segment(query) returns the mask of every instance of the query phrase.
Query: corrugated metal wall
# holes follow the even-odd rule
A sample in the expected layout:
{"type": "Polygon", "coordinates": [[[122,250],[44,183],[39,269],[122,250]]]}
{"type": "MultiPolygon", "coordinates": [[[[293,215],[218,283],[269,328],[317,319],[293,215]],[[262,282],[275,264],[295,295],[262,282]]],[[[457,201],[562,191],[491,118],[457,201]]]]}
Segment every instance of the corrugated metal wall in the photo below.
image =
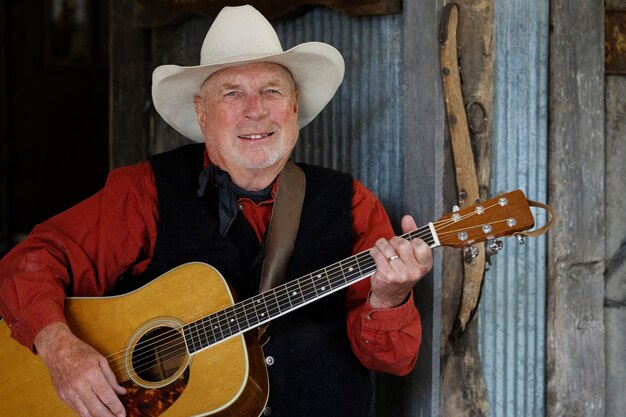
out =
{"type": "Polygon", "coordinates": [[[404,124],[402,119],[405,90],[402,86],[402,15],[363,17],[350,17],[326,8],[316,8],[310,12],[294,19],[276,22],[276,28],[285,50],[306,41],[321,41],[331,44],[343,54],[346,62],[346,73],[344,81],[337,94],[319,117],[301,131],[299,141],[294,154],[294,160],[318,164],[351,173],[375,193],[383,203],[392,219],[398,219],[403,201],[403,157],[401,149],[404,124]]]}
{"type": "MultiPolygon", "coordinates": [[[[492,269],[486,274],[479,314],[480,346],[489,396],[491,416],[522,417],[544,415],[545,284],[546,243],[544,237],[528,240],[525,246],[519,246],[510,238],[503,252],[494,257],[492,269]]],[[[549,2],[545,0],[496,0],[495,10],[496,28],[496,57],[495,120],[493,146],[492,190],[523,189],[530,199],[547,202],[547,57],[549,2]]],[[[539,210],[536,214],[537,225],[545,223],[545,213],[539,210]]]]}

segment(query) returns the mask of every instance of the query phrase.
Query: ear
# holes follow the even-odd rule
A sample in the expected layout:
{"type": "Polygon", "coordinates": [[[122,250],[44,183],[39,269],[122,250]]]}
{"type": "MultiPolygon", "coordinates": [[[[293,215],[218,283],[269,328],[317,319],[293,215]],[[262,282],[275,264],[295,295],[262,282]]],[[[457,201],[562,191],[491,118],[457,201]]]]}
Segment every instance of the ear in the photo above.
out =
{"type": "Polygon", "coordinates": [[[204,104],[202,100],[197,94],[194,98],[194,106],[200,128],[204,135],[204,127],[206,120],[206,113],[204,104]]]}
{"type": "Polygon", "coordinates": [[[294,93],[294,113],[297,115],[299,107],[299,90],[296,89],[294,93]]]}

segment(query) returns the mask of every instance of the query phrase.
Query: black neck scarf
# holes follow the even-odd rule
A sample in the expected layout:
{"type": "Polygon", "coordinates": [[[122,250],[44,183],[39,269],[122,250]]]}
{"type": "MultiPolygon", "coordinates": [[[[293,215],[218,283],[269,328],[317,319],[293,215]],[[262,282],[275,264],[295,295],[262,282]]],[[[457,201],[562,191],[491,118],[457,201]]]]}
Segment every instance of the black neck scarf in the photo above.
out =
{"type": "Polygon", "coordinates": [[[238,206],[237,202],[239,198],[248,198],[256,202],[267,200],[271,195],[273,183],[264,189],[257,191],[248,191],[241,188],[232,182],[229,174],[213,164],[210,164],[201,171],[199,175],[199,186],[197,193],[199,197],[204,197],[206,187],[209,182],[213,183],[217,187],[218,205],[218,210],[220,222],[220,234],[225,237],[238,214],[238,206]]]}

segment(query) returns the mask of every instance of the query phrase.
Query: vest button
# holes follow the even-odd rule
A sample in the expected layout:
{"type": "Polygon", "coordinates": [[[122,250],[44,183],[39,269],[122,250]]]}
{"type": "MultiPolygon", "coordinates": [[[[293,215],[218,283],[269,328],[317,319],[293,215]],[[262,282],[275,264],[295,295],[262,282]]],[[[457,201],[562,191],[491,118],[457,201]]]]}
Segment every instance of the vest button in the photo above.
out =
{"type": "Polygon", "coordinates": [[[267,356],[269,357],[266,357],[265,361],[268,366],[272,366],[275,362],[274,358],[271,356],[267,356]]]}
{"type": "Polygon", "coordinates": [[[272,411],[270,407],[265,407],[264,411],[263,409],[263,415],[265,416],[270,416],[272,411]]]}

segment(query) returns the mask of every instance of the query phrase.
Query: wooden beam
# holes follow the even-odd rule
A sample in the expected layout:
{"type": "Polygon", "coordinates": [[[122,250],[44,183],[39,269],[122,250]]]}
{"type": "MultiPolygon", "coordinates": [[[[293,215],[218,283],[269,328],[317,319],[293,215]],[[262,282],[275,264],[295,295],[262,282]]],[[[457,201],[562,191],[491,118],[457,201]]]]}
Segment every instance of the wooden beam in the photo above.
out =
{"type": "Polygon", "coordinates": [[[236,2],[229,0],[197,0],[191,1],[169,0],[135,0],[134,15],[134,24],[138,27],[154,27],[177,23],[190,15],[202,15],[206,17],[215,18],[222,8],[226,6],[236,6],[248,3],[255,7],[269,20],[294,16],[307,10],[316,5],[325,6],[349,15],[375,15],[400,13],[402,9],[402,0],[264,0],[252,0],[236,2]]]}
{"type": "Polygon", "coordinates": [[[604,57],[604,3],[593,0],[555,0],[550,2],[549,87],[549,202],[560,216],[557,226],[549,233],[546,370],[546,416],[605,417],[605,359],[603,305],[604,296],[605,218],[604,57]]]}

